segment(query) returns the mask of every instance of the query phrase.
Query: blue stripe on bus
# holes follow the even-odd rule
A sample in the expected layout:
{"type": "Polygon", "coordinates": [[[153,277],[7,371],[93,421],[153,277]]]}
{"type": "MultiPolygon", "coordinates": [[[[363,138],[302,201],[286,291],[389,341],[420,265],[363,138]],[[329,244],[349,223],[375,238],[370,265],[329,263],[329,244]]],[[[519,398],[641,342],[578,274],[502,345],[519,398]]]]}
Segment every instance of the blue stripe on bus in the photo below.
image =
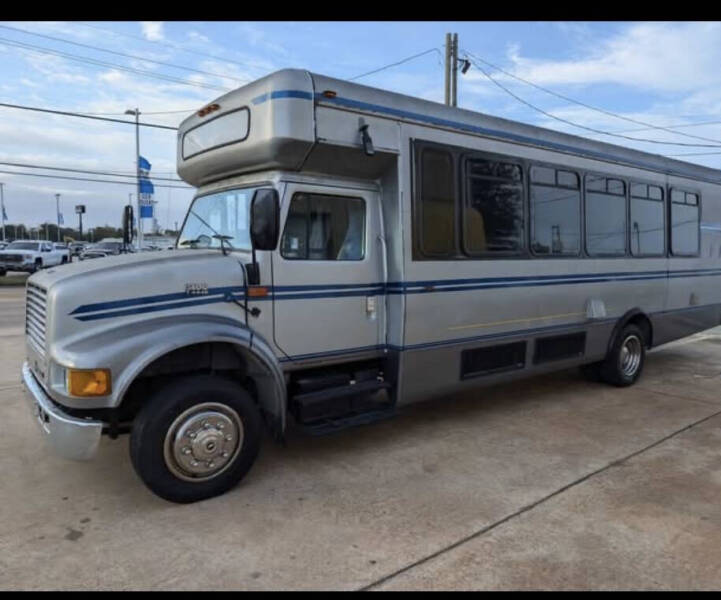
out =
{"type": "MultiPolygon", "coordinates": [[[[634,281],[650,279],[714,276],[721,275],[721,269],[699,269],[695,270],[634,272],[505,277],[437,280],[402,282],[351,284],[316,284],[268,287],[268,296],[249,298],[249,302],[333,298],[388,294],[395,295],[466,291],[512,287],[531,287],[553,285],[565,285],[614,281],[634,281]]],[[[208,295],[194,297],[181,293],[166,294],[83,305],[69,313],[79,320],[94,320],[191,306],[244,300],[244,291],[242,286],[225,287],[209,288],[208,295]]]]}
{"type": "MultiPolygon", "coordinates": [[[[270,98],[271,100],[283,98],[293,98],[309,100],[313,100],[313,94],[310,92],[299,90],[279,90],[270,92],[270,98]]],[[[269,99],[269,93],[264,93],[252,99],[251,102],[255,105],[261,104],[269,99]]]]}

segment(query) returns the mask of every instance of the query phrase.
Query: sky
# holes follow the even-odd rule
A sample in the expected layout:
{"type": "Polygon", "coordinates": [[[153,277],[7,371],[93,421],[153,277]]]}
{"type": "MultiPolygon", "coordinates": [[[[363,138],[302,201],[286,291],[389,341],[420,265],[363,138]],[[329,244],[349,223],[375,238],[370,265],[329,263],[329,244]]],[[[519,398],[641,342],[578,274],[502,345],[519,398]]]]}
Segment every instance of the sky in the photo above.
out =
{"type": "MultiPolygon", "coordinates": [[[[459,107],[721,168],[721,23],[709,22],[211,22],[0,22],[0,102],[83,113],[98,113],[125,120],[124,110],[139,107],[142,121],[175,127],[191,113],[228,91],[284,67],[303,68],[337,78],[351,79],[417,54],[426,53],[410,61],[355,80],[360,83],[443,103],[444,89],[443,47],[446,32],[458,32],[460,57],[469,56],[474,64],[458,81],[459,107]],[[594,133],[575,125],[618,135],[664,142],[660,144],[594,133]]],[[[135,167],[135,127],[127,125],[0,107],[0,162],[133,174],[135,167]]],[[[113,179],[108,177],[0,164],[8,220],[33,225],[55,220],[55,194],[59,193],[65,225],[77,224],[74,205],[85,204],[84,228],[108,224],[119,226],[123,206],[134,191],[132,178],[122,179],[127,184],[32,177],[20,173],[113,179]]],[[[141,128],[140,146],[156,177],[175,179],[176,133],[171,130],[141,128]]],[[[162,228],[182,221],[194,191],[182,182],[156,180],[156,216],[162,228]]]]}

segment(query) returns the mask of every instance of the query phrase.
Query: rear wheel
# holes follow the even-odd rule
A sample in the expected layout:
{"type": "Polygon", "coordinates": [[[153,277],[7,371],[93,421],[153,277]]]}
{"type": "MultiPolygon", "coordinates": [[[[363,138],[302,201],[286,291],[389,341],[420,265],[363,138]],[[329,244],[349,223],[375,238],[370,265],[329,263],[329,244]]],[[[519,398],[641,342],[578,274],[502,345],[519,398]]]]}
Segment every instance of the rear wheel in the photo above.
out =
{"type": "Polygon", "coordinates": [[[250,469],[258,453],[262,421],[256,405],[250,395],[240,386],[232,381],[209,375],[199,375],[185,378],[163,387],[152,396],[137,416],[133,425],[130,442],[130,456],[135,470],[147,486],[160,497],[173,502],[188,503],[222,494],[237,484],[250,469]]]}
{"type": "Polygon", "coordinates": [[[601,365],[600,372],[602,379],[607,382],[620,387],[632,385],[640,376],[645,360],[645,352],[646,342],[644,333],[638,326],[631,324],[624,327],[616,338],[608,355],[601,365]]]}

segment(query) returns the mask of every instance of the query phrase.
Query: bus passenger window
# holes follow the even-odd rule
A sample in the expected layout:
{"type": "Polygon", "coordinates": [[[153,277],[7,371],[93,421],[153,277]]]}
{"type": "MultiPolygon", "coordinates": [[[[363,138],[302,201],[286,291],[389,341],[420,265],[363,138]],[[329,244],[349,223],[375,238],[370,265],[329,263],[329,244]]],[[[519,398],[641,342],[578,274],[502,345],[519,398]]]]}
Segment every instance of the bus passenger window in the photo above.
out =
{"type": "Polygon", "coordinates": [[[466,162],[466,199],[463,209],[463,244],[465,252],[470,255],[499,254],[517,254],[524,249],[523,237],[524,221],[523,183],[521,167],[515,164],[474,158],[466,162]]]}
{"type": "Polygon", "coordinates": [[[665,254],[665,216],[663,197],[663,189],[658,186],[643,184],[630,184],[630,234],[631,252],[633,256],[659,256],[665,254]]]}
{"type": "Polygon", "coordinates": [[[364,256],[365,222],[365,204],[362,199],[300,192],[294,195],[291,201],[281,243],[281,254],[285,259],[316,260],[362,260],[364,256]]]}
{"type": "Polygon", "coordinates": [[[696,194],[673,189],[671,193],[671,246],[672,254],[678,256],[697,256],[699,251],[700,208],[698,195],[696,194]]]}
{"type": "Polygon", "coordinates": [[[454,161],[450,153],[436,149],[426,148],[422,153],[421,175],[420,228],[420,245],[424,254],[431,256],[447,256],[456,253],[455,230],[455,202],[454,161]]]}
{"type": "Polygon", "coordinates": [[[580,185],[578,175],[573,172],[538,166],[533,166],[530,171],[531,181],[530,191],[531,217],[531,238],[532,250],[536,255],[557,256],[577,256],[580,252],[580,185]]]}
{"type": "Polygon", "coordinates": [[[586,230],[586,250],[590,256],[622,256],[626,254],[626,208],[625,183],[620,180],[589,174],[586,178],[585,210],[586,230]]]}

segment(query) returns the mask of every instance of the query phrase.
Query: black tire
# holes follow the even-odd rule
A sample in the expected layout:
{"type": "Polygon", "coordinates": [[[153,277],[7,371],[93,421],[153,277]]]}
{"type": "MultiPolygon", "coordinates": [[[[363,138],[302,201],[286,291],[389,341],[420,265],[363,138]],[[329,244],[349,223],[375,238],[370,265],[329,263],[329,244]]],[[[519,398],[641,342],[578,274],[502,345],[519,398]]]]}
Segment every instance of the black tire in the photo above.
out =
{"type": "Polygon", "coordinates": [[[0,277],[3,276],[5,276],[7,271],[3,268],[0,268],[0,277]]]}
{"type": "Polygon", "coordinates": [[[31,271],[31,274],[36,272],[42,269],[43,268],[43,264],[41,259],[36,259],[36,260],[31,271]]]}
{"type": "MultiPolygon", "coordinates": [[[[154,493],[167,500],[179,503],[189,503],[219,495],[234,487],[247,473],[256,459],[260,445],[262,422],[258,409],[250,395],[239,385],[232,381],[211,375],[198,375],[183,378],[163,387],[153,394],[138,414],[133,424],[130,439],[130,457],[137,474],[154,493]],[[218,473],[208,479],[196,481],[185,479],[173,472],[173,468],[182,472],[183,466],[174,461],[171,442],[166,440],[172,430],[177,419],[195,407],[210,402],[230,408],[240,420],[243,435],[239,450],[236,442],[233,456],[218,473]]],[[[194,448],[191,458],[196,458],[194,448]]],[[[198,429],[202,435],[206,430],[198,429]]],[[[187,478],[194,475],[186,473],[187,478]]],[[[220,444],[226,444],[221,438],[220,444]]]]}
{"type": "Polygon", "coordinates": [[[617,336],[606,358],[601,365],[600,372],[602,379],[606,382],[619,387],[631,386],[640,377],[645,361],[645,352],[647,343],[644,333],[638,326],[631,324],[624,327],[617,336]],[[637,357],[633,360],[627,360],[624,364],[624,346],[630,346],[637,346],[636,351],[632,353],[637,357]]]}
{"type": "Polygon", "coordinates": [[[67,264],[68,260],[67,257],[63,256],[62,258],[61,256],[61,264],[67,264]]]}
{"type": "Polygon", "coordinates": [[[603,361],[598,362],[582,365],[579,368],[579,369],[584,378],[592,382],[598,382],[602,381],[601,368],[603,361]]]}

